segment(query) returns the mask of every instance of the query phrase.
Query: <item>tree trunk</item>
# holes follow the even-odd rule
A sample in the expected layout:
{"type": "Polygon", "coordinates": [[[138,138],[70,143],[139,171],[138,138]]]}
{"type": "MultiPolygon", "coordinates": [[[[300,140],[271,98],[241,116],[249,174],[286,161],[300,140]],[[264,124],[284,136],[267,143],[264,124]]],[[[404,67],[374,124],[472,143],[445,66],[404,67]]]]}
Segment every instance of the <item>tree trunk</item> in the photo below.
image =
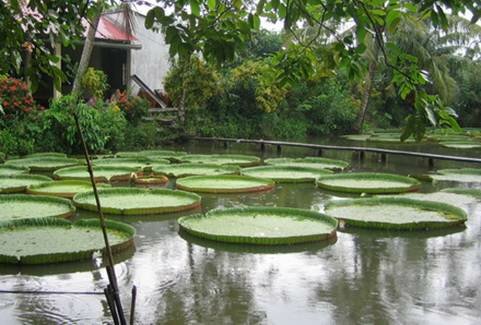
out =
{"type": "Polygon", "coordinates": [[[357,125],[357,131],[361,133],[365,119],[366,113],[368,108],[369,100],[372,88],[373,79],[377,68],[377,62],[373,60],[373,61],[370,62],[368,69],[368,73],[366,77],[365,83],[365,87],[363,96],[361,104],[361,110],[359,118],[357,125]]]}
{"type": "Polygon", "coordinates": [[[87,36],[85,40],[80,60],[77,72],[74,81],[72,91],[74,93],[80,93],[80,85],[81,79],[85,73],[88,67],[95,40],[95,36],[100,19],[101,13],[95,16],[88,30],[87,36]]]}

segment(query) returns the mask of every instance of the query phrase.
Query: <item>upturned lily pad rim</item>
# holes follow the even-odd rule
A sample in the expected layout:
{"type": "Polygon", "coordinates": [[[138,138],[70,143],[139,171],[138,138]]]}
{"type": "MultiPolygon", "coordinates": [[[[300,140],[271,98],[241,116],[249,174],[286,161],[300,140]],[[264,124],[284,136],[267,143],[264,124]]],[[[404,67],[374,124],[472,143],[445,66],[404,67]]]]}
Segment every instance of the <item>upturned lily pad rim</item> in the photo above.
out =
{"type": "Polygon", "coordinates": [[[168,177],[167,177],[163,175],[153,175],[151,176],[137,176],[133,178],[133,182],[138,185],[164,185],[168,183],[169,181],[168,177]]]}
{"type": "MultiPolygon", "coordinates": [[[[93,168],[95,180],[97,182],[107,182],[124,181],[128,181],[132,178],[132,174],[143,171],[142,169],[134,167],[127,167],[119,166],[121,167],[113,166],[94,166],[93,168]],[[101,170],[108,171],[116,170],[120,172],[119,173],[108,178],[103,176],[97,176],[95,172],[103,171],[101,170]]],[[[73,167],[68,167],[59,169],[54,172],[53,175],[55,179],[64,180],[88,180],[90,176],[80,177],[76,176],[60,175],[63,173],[71,171],[87,171],[87,166],[75,166],[73,167]]]]}
{"type": "Polygon", "coordinates": [[[334,166],[332,167],[324,167],[321,169],[343,169],[348,168],[350,164],[346,161],[327,158],[321,157],[313,157],[307,156],[309,157],[297,158],[283,157],[277,158],[273,158],[265,159],[264,162],[269,165],[287,165],[292,162],[295,163],[297,162],[302,163],[308,163],[317,164],[315,163],[324,164],[329,164],[334,166]]]}
{"type": "Polygon", "coordinates": [[[52,157],[67,158],[67,154],[59,152],[37,152],[35,153],[29,154],[21,157],[24,158],[29,158],[46,157],[52,157]]]}
{"type": "Polygon", "coordinates": [[[171,177],[179,178],[191,176],[204,176],[225,175],[240,174],[240,167],[231,165],[218,165],[214,164],[192,163],[181,163],[179,164],[157,165],[152,165],[152,170],[155,174],[164,175],[171,177]],[[176,169],[180,168],[186,167],[184,168],[204,168],[221,169],[225,170],[225,173],[216,174],[210,175],[203,175],[205,174],[200,175],[196,173],[175,173],[169,170],[176,169]]]}
{"type": "MultiPolygon", "coordinates": [[[[79,192],[59,192],[43,191],[42,189],[58,185],[70,185],[74,186],[83,185],[92,188],[90,181],[84,180],[52,180],[47,182],[28,186],[26,190],[27,194],[38,195],[47,195],[66,198],[72,199],[74,195],[79,192]]],[[[105,187],[106,186],[111,186],[108,184],[98,184],[97,186],[105,187]]]]}
{"type": "MultiPolygon", "coordinates": [[[[19,174],[20,175],[6,176],[0,176],[0,181],[2,180],[21,179],[38,181],[45,182],[51,181],[53,180],[49,177],[41,175],[19,174]]],[[[19,193],[24,192],[29,185],[20,185],[18,186],[4,187],[0,187],[0,193],[19,193]]]]}
{"type": "Polygon", "coordinates": [[[471,196],[477,199],[481,200],[481,189],[469,188],[463,188],[457,187],[455,188],[446,188],[441,190],[441,192],[444,192],[458,194],[464,195],[471,196]]]}
{"type": "MultiPolygon", "coordinates": [[[[44,195],[39,195],[15,194],[0,194],[0,203],[3,202],[15,201],[16,202],[35,202],[40,203],[45,202],[51,204],[53,203],[58,205],[62,205],[66,208],[64,213],[58,214],[52,214],[41,218],[35,217],[35,211],[31,211],[32,217],[30,218],[23,218],[18,220],[32,219],[53,218],[69,218],[73,217],[76,211],[76,208],[70,200],[62,198],[52,196],[44,195]]],[[[0,220],[0,226],[10,224],[11,221],[0,220]]]]}
{"type": "Polygon", "coordinates": [[[246,193],[259,192],[272,190],[275,186],[275,182],[273,180],[264,178],[248,176],[244,175],[214,175],[210,176],[191,176],[178,179],[175,186],[179,189],[191,192],[210,193],[223,193],[227,194],[246,193]],[[232,180],[243,180],[252,182],[258,184],[250,187],[234,188],[224,188],[202,187],[194,187],[183,184],[181,184],[187,182],[190,180],[209,180],[212,179],[219,180],[219,179],[227,181],[232,180]]]}
{"type": "Polygon", "coordinates": [[[415,191],[419,190],[421,183],[416,179],[409,177],[395,174],[383,173],[357,172],[355,173],[350,173],[330,175],[321,177],[316,181],[316,185],[322,189],[323,189],[335,192],[355,193],[382,194],[391,194],[415,191]],[[328,180],[335,180],[338,179],[351,179],[355,180],[370,179],[386,181],[406,182],[406,186],[400,187],[389,187],[391,188],[383,187],[376,188],[354,187],[338,186],[334,185],[324,184],[323,181],[328,180]]]}
{"type": "Polygon", "coordinates": [[[186,155],[187,153],[183,151],[165,150],[144,150],[140,151],[131,151],[117,152],[114,157],[121,158],[145,158],[149,159],[149,156],[155,156],[159,157],[161,156],[168,157],[172,157],[173,158],[186,155]]]}
{"type": "Polygon", "coordinates": [[[24,174],[28,174],[30,170],[30,168],[21,166],[10,165],[6,164],[0,164],[0,170],[4,169],[8,169],[18,171],[18,173],[6,174],[0,175],[3,176],[11,176],[24,174]]]}
{"type": "MultiPolygon", "coordinates": [[[[180,206],[139,207],[126,208],[112,207],[102,205],[102,211],[107,214],[120,215],[136,215],[159,214],[184,211],[194,209],[201,206],[201,197],[194,193],[179,190],[175,190],[163,188],[158,188],[152,189],[133,187],[110,187],[112,188],[99,189],[98,193],[102,204],[102,195],[113,195],[117,194],[121,196],[128,194],[133,195],[147,193],[155,195],[175,195],[188,198],[192,200],[192,203],[180,206]]],[[[97,211],[97,207],[95,203],[88,203],[81,201],[87,197],[93,197],[93,191],[77,193],[73,199],[75,206],[82,209],[92,211],[97,211]]],[[[160,198],[159,202],[163,202],[160,198]]]]}
{"type": "Polygon", "coordinates": [[[230,163],[222,163],[217,165],[232,165],[241,167],[245,167],[256,166],[261,164],[261,158],[257,156],[252,155],[236,154],[190,154],[182,157],[180,161],[190,163],[195,163],[216,164],[215,161],[219,159],[224,159],[241,160],[243,161],[239,161],[230,163]]]}
{"type": "MultiPolygon", "coordinates": [[[[99,250],[98,248],[86,250],[54,253],[50,254],[41,254],[20,256],[0,254],[0,263],[13,264],[48,264],[86,260],[91,258],[93,253],[99,250]]],[[[22,219],[11,222],[0,227],[0,231],[14,231],[19,228],[61,227],[65,228],[86,227],[98,229],[100,232],[100,221],[97,219],[81,219],[74,223],[63,219],[55,218],[46,218],[42,219],[22,219]]],[[[119,252],[134,246],[133,239],[136,233],[135,228],[125,223],[111,220],[105,220],[105,224],[108,230],[112,230],[121,233],[125,236],[125,240],[119,243],[110,245],[113,254],[119,252]]],[[[105,254],[105,246],[101,251],[105,254]]]]}
{"type": "Polygon", "coordinates": [[[436,173],[445,175],[456,174],[460,174],[477,175],[481,175],[481,168],[450,168],[446,169],[442,169],[436,170],[436,173]]]}
{"type": "Polygon", "coordinates": [[[465,211],[460,208],[448,204],[431,201],[398,197],[373,197],[371,198],[364,198],[329,201],[325,206],[325,213],[329,215],[329,209],[332,207],[341,207],[361,205],[364,206],[374,206],[379,205],[379,209],[382,209],[382,205],[394,205],[418,208],[421,210],[437,211],[444,214],[449,214],[452,218],[446,217],[447,222],[428,221],[412,222],[408,222],[401,224],[396,224],[388,222],[367,221],[338,217],[334,217],[347,226],[352,226],[366,228],[390,230],[413,230],[452,227],[462,225],[467,219],[467,215],[465,211]]]}
{"type": "Polygon", "coordinates": [[[288,177],[275,177],[261,176],[267,179],[271,179],[278,183],[286,183],[315,182],[317,178],[326,175],[330,175],[334,173],[328,169],[305,167],[292,166],[280,165],[264,165],[266,166],[261,166],[245,168],[241,169],[241,175],[256,177],[261,177],[251,173],[251,172],[264,171],[268,171],[270,170],[275,171],[284,170],[287,172],[293,172],[297,171],[302,172],[308,172],[319,175],[316,177],[300,177],[296,178],[288,177]]]}
{"type": "Polygon", "coordinates": [[[83,161],[78,159],[65,157],[49,156],[36,156],[32,157],[28,157],[24,158],[12,159],[5,161],[5,165],[26,166],[32,171],[53,171],[57,169],[75,166],[82,165],[83,161]],[[41,162],[50,162],[54,164],[50,166],[43,166],[41,162]]]}
{"type": "Polygon", "coordinates": [[[181,230],[198,237],[211,240],[230,243],[262,245],[286,245],[306,243],[332,239],[336,237],[336,230],[338,226],[338,221],[334,218],[325,214],[315,211],[302,209],[281,207],[247,207],[244,208],[215,209],[203,214],[192,215],[179,218],[178,223],[181,230]],[[245,236],[222,235],[196,230],[188,225],[188,220],[195,219],[208,218],[212,216],[227,214],[265,213],[278,214],[279,218],[295,215],[299,218],[306,218],[325,223],[333,227],[329,232],[309,235],[273,237],[262,237],[245,235],[245,236]]]}

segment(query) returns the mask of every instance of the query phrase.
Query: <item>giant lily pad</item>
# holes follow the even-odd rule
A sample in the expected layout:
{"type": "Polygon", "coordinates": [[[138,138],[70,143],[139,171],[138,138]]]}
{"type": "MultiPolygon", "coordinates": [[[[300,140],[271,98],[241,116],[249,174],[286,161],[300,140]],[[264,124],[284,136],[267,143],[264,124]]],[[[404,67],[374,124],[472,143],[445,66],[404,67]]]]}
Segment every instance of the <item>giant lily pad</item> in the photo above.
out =
{"type": "Polygon", "coordinates": [[[272,180],[259,178],[255,177],[235,175],[219,175],[217,176],[194,176],[177,179],[176,186],[180,189],[196,192],[213,193],[239,193],[263,191],[272,189],[275,185],[272,180]]]}
{"type": "Polygon", "coordinates": [[[276,158],[266,159],[264,163],[271,165],[282,165],[298,167],[303,167],[325,169],[335,169],[333,170],[341,169],[341,170],[349,166],[349,163],[344,161],[318,157],[305,157],[303,158],[276,158]]]}
{"type": "Polygon", "coordinates": [[[458,182],[481,183],[481,168],[460,168],[458,169],[445,169],[437,170],[435,174],[428,174],[431,178],[437,181],[449,181],[458,182]]]}
{"type": "Polygon", "coordinates": [[[54,171],[54,170],[66,167],[79,165],[82,164],[82,161],[77,159],[71,158],[51,156],[35,156],[33,157],[16,159],[8,160],[4,163],[7,165],[13,165],[13,166],[30,168],[30,170],[35,171],[54,171]]]}
{"type": "Polygon", "coordinates": [[[261,166],[257,167],[245,168],[241,170],[241,174],[250,176],[257,177],[272,179],[276,182],[313,182],[320,177],[327,174],[332,174],[332,171],[325,169],[292,166],[278,165],[274,165],[270,166],[261,166]]]}
{"type": "Polygon", "coordinates": [[[443,142],[440,142],[439,144],[444,147],[458,149],[468,149],[481,148],[481,144],[480,142],[468,141],[447,141],[443,142]]]}
{"type": "MultiPolygon", "coordinates": [[[[68,180],[61,180],[59,181],[52,181],[39,184],[32,185],[27,188],[27,193],[31,194],[40,195],[50,195],[62,197],[67,198],[73,198],[74,195],[80,192],[92,191],[92,187],[90,181],[68,180]]],[[[99,184],[100,187],[109,186],[106,184],[99,184]]]]}
{"type": "Polygon", "coordinates": [[[11,176],[16,175],[25,174],[29,172],[29,168],[25,167],[19,167],[11,165],[0,165],[0,176],[11,176]]]}
{"type": "Polygon", "coordinates": [[[151,169],[154,173],[178,178],[183,177],[190,176],[209,175],[211,176],[216,175],[220,175],[239,174],[239,168],[235,166],[227,166],[207,164],[191,164],[183,163],[181,164],[163,165],[155,166],[151,169]]]}
{"type": "Polygon", "coordinates": [[[0,224],[21,219],[27,219],[53,217],[62,217],[67,218],[72,216],[75,212],[75,208],[72,203],[68,200],[60,198],[47,196],[34,196],[22,194],[4,194],[0,196],[0,224]]]}
{"type": "Polygon", "coordinates": [[[262,162],[259,157],[249,155],[229,154],[217,154],[207,155],[197,154],[195,155],[186,155],[181,158],[182,162],[195,163],[215,164],[220,165],[232,165],[236,166],[245,167],[258,165],[262,162]]]}
{"type": "Polygon", "coordinates": [[[14,176],[0,176],[0,193],[13,193],[24,192],[28,186],[43,183],[51,180],[52,179],[46,176],[36,175],[16,175],[14,176]]]}
{"type": "Polygon", "coordinates": [[[35,153],[24,156],[23,158],[44,157],[56,157],[65,158],[68,156],[64,153],[56,152],[37,152],[39,153],[35,153]]]}
{"type": "Polygon", "coordinates": [[[346,174],[340,174],[324,176],[318,179],[317,184],[320,188],[332,191],[352,193],[380,193],[400,193],[404,192],[415,191],[419,189],[421,185],[419,181],[413,178],[394,174],[380,173],[350,173],[346,174]]]}
{"type": "Polygon", "coordinates": [[[469,194],[457,193],[442,191],[441,192],[425,193],[412,193],[402,194],[401,196],[397,195],[396,197],[400,197],[424,201],[430,201],[449,204],[460,208],[466,210],[469,205],[477,202],[481,199],[481,195],[477,198],[473,195],[469,194]]]}
{"type": "MultiPolygon", "coordinates": [[[[196,194],[182,191],[166,189],[152,189],[118,187],[112,188],[99,189],[99,194],[103,213],[130,215],[154,214],[183,211],[199,207],[201,203],[201,197],[196,194]]],[[[77,207],[92,211],[97,211],[95,199],[93,192],[83,192],[74,196],[74,202],[77,207]]]]}
{"type": "Polygon", "coordinates": [[[443,192],[454,193],[472,197],[476,199],[477,200],[481,200],[481,189],[469,188],[459,188],[455,187],[457,188],[446,188],[441,191],[443,192]]]}
{"type": "Polygon", "coordinates": [[[118,152],[115,157],[124,158],[144,158],[148,159],[152,161],[156,161],[160,159],[177,160],[183,156],[187,154],[182,151],[160,150],[143,150],[145,151],[131,152],[118,152]]]}
{"type": "Polygon", "coordinates": [[[346,134],[348,135],[343,135],[340,137],[347,139],[347,140],[358,141],[364,141],[368,140],[371,136],[371,134],[346,134]]]}
{"type": "Polygon", "coordinates": [[[448,204],[397,197],[357,199],[332,201],[327,204],[325,208],[326,213],[340,220],[341,224],[370,228],[401,230],[410,230],[449,227],[463,224],[467,218],[466,213],[461,209],[448,204]]]}
{"type": "MultiPolygon", "coordinates": [[[[94,170],[94,176],[96,182],[125,181],[129,181],[131,178],[133,173],[141,171],[140,169],[135,167],[130,167],[102,166],[96,167],[95,165],[94,170]]],[[[87,167],[83,166],[74,167],[64,168],[58,170],[53,173],[54,177],[61,180],[89,180],[90,178],[87,167]]]]}
{"type": "MultiPolygon", "coordinates": [[[[83,219],[73,224],[66,220],[55,218],[37,219],[20,220],[13,222],[7,227],[0,228],[0,263],[19,264],[46,264],[91,259],[94,252],[103,251],[105,247],[101,229],[97,219],[83,219]]],[[[135,229],[129,225],[111,220],[106,220],[107,231],[112,252],[115,253],[133,246],[133,237],[135,233],[135,229]]]]}
{"type": "Polygon", "coordinates": [[[205,215],[197,215],[182,217],[178,220],[181,230],[199,237],[218,241],[234,243],[267,245],[294,244],[325,240],[336,237],[337,221],[329,216],[313,211],[289,208],[259,207],[249,207],[210,211],[205,215]]]}
{"type": "MultiPolygon", "coordinates": [[[[115,167],[127,167],[131,168],[144,169],[149,163],[147,159],[143,158],[104,158],[100,159],[97,159],[92,161],[93,165],[95,166],[110,167],[114,166],[115,167]]],[[[168,161],[165,162],[168,163],[168,161]]]]}

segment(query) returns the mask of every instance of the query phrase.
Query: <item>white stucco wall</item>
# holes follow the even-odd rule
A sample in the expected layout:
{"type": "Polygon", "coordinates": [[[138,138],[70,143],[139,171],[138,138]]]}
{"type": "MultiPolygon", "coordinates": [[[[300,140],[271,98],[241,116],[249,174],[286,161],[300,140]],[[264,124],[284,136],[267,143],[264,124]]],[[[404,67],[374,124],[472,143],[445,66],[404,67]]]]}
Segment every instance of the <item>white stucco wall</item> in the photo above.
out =
{"type": "MultiPolygon", "coordinates": [[[[135,30],[134,34],[137,39],[136,43],[140,43],[142,45],[142,49],[138,50],[131,50],[131,69],[130,74],[136,74],[152,89],[163,89],[163,82],[166,75],[170,68],[169,55],[169,47],[165,44],[164,35],[161,33],[154,32],[146,29],[144,25],[145,19],[144,15],[136,14],[135,17],[136,19],[135,30]]],[[[137,91],[138,89],[135,84],[131,85],[133,90],[137,91]]]]}

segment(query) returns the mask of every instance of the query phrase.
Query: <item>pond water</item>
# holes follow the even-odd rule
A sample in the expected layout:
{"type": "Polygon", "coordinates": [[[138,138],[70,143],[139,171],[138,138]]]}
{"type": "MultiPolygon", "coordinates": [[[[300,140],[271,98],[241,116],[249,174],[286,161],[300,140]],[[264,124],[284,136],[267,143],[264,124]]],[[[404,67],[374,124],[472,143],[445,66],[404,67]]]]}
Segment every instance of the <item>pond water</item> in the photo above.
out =
{"type": "MultiPolygon", "coordinates": [[[[116,218],[127,222],[137,228],[136,251],[121,255],[116,268],[125,309],[129,306],[130,287],[134,284],[138,287],[136,318],[139,324],[328,324],[377,323],[479,324],[481,320],[481,204],[467,206],[470,215],[466,227],[434,232],[392,232],[351,229],[338,232],[337,242],[275,248],[263,248],[222,244],[179,235],[175,217],[186,214],[116,218]]],[[[96,324],[110,321],[108,308],[102,295],[41,295],[0,293],[0,324],[96,324]]],[[[102,291],[108,282],[105,271],[92,262],[32,267],[0,267],[0,290],[29,290],[102,291]]],[[[334,195],[317,189],[313,184],[285,184],[270,192],[238,195],[203,194],[203,211],[218,207],[235,207],[251,205],[288,206],[322,211],[325,202],[334,195]]],[[[349,152],[326,152],[326,157],[352,161],[353,170],[395,172],[401,174],[422,174],[428,172],[427,160],[389,156],[387,163],[381,163],[378,156],[367,154],[363,163],[349,152]]],[[[196,153],[224,153],[261,154],[255,145],[232,144],[225,150],[222,145],[193,142],[181,148],[196,153]]],[[[401,145],[406,149],[481,157],[481,151],[472,150],[466,151],[419,145],[401,145]]],[[[312,150],[283,148],[283,156],[299,157],[316,153],[312,150]]],[[[435,161],[436,169],[469,165],[435,161]]],[[[421,191],[430,192],[437,189],[432,185],[424,184],[421,191]]],[[[268,148],[265,157],[276,157],[275,148],[268,148]]],[[[90,213],[81,211],[76,218],[91,217],[90,213]]],[[[451,187],[454,183],[440,183],[436,188],[451,187]]],[[[456,185],[481,188],[481,184],[461,184],[456,185]]],[[[344,144],[358,145],[358,143],[340,141],[344,144]]]]}

